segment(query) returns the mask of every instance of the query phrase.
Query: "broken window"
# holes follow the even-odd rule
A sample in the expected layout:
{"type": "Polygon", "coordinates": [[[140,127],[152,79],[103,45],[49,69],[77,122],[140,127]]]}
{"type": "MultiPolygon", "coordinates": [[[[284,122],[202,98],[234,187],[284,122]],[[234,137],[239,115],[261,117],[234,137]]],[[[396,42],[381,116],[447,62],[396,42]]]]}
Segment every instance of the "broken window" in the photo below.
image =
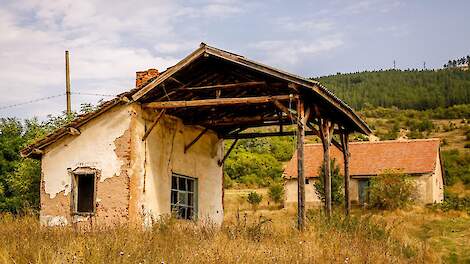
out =
{"type": "Polygon", "coordinates": [[[95,196],[96,174],[91,170],[81,170],[73,173],[73,188],[74,186],[73,195],[74,193],[73,201],[74,213],[79,214],[90,214],[95,212],[95,196]]]}
{"type": "Polygon", "coordinates": [[[197,179],[173,173],[172,175],[171,194],[171,210],[175,213],[178,218],[185,219],[194,219],[197,215],[197,179]]]}

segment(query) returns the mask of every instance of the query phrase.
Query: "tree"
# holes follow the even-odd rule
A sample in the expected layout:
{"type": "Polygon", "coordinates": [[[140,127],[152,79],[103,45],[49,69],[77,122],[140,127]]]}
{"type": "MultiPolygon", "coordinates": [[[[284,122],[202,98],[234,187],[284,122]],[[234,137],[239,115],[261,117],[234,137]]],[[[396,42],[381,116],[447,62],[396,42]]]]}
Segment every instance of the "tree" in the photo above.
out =
{"type": "Polygon", "coordinates": [[[247,201],[252,207],[254,211],[256,211],[258,207],[262,200],[262,195],[257,193],[256,191],[253,191],[249,193],[247,197],[247,201]]]}
{"type": "Polygon", "coordinates": [[[268,191],[268,195],[271,200],[276,203],[280,203],[283,202],[284,196],[284,189],[283,185],[279,183],[276,183],[271,185],[268,191]]]}
{"type": "Polygon", "coordinates": [[[412,203],[417,195],[417,191],[415,183],[409,176],[399,171],[390,170],[371,179],[368,189],[369,195],[369,207],[380,209],[392,209],[403,208],[412,203]]]}
{"type": "MultiPolygon", "coordinates": [[[[332,204],[337,205],[342,204],[344,200],[343,183],[343,177],[341,176],[339,167],[336,163],[336,159],[331,159],[331,186],[332,204]]],[[[320,168],[320,181],[315,182],[314,186],[316,194],[321,198],[322,202],[325,202],[325,198],[324,181],[325,177],[324,170],[324,164],[320,168]]]]}

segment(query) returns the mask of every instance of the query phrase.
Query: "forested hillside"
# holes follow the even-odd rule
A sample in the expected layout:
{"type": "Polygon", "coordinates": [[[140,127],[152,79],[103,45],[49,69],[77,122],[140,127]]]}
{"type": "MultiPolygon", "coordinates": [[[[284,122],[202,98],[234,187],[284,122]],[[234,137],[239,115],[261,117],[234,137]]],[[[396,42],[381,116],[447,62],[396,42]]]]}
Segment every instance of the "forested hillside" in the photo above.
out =
{"type": "Polygon", "coordinates": [[[395,106],[402,109],[415,109],[422,110],[470,103],[470,71],[450,70],[427,70],[423,71],[413,70],[392,70],[339,74],[317,78],[320,82],[355,109],[362,109],[366,103],[375,106],[390,107],[395,106]]]}

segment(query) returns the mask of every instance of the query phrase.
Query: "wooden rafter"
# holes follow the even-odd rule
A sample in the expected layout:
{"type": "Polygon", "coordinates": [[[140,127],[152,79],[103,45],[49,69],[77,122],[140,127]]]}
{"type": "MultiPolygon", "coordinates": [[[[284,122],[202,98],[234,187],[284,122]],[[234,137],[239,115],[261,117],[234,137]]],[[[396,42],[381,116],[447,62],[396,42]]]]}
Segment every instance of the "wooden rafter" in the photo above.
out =
{"type": "Polygon", "coordinates": [[[221,89],[233,89],[244,88],[262,86],[267,86],[266,82],[262,81],[253,81],[249,82],[236,83],[228,84],[223,84],[213,85],[194,87],[186,87],[180,88],[181,90],[192,91],[200,90],[221,89]]]}
{"type": "Polygon", "coordinates": [[[252,104],[259,104],[272,102],[278,100],[287,100],[292,97],[288,95],[278,95],[276,96],[265,96],[255,97],[233,98],[205,99],[201,100],[183,101],[170,101],[154,102],[145,104],[144,107],[149,108],[157,109],[178,108],[186,107],[209,106],[231,105],[252,104]]]}
{"type": "Polygon", "coordinates": [[[200,138],[208,131],[208,128],[206,128],[200,132],[189,144],[185,146],[184,151],[185,154],[200,138]]]}
{"type": "Polygon", "coordinates": [[[166,110],[164,109],[160,111],[155,120],[151,125],[149,129],[147,130],[142,138],[142,141],[145,141],[147,137],[148,137],[150,133],[160,120],[161,118],[164,114],[166,110]]]}
{"type": "Polygon", "coordinates": [[[224,155],[223,159],[218,162],[218,165],[221,166],[222,166],[229,155],[235,146],[238,141],[238,138],[235,138],[234,142],[232,144],[225,155],[224,155]]]}

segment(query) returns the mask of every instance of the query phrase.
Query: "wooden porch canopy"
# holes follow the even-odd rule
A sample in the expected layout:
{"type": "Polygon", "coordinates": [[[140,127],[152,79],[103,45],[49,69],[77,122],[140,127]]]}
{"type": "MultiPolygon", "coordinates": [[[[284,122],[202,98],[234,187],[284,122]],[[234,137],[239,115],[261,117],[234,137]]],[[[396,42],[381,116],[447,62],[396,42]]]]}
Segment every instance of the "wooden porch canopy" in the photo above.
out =
{"type": "MultiPolygon", "coordinates": [[[[224,138],[235,138],[234,134],[242,128],[292,124],[296,109],[297,100],[303,101],[312,113],[308,121],[312,124],[318,124],[317,117],[322,116],[348,131],[369,134],[370,130],[364,121],[360,119],[352,109],[316,81],[308,80],[250,60],[238,55],[212,47],[202,43],[198,49],[153,80],[148,83],[133,95],[132,99],[141,103],[146,107],[158,110],[166,108],[166,113],[181,118],[187,125],[200,125],[216,131],[224,138]],[[292,115],[282,110],[293,109],[292,115]],[[318,111],[313,114],[314,108],[318,111]]],[[[237,138],[252,137],[251,134],[238,133],[237,138]]],[[[287,132],[277,133],[281,136],[287,132]]]]}
{"type": "Polygon", "coordinates": [[[343,151],[345,160],[346,213],[349,213],[350,205],[349,199],[348,152],[348,133],[356,132],[369,135],[371,131],[365,122],[359,118],[353,110],[318,82],[302,78],[253,61],[239,55],[215,48],[202,43],[199,48],[181,61],[148,83],[133,95],[132,99],[157,112],[178,116],[186,125],[199,125],[207,128],[186,147],[186,149],[195,143],[207,129],[215,130],[223,139],[236,139],[221,162],[222,163],[230,152],[238,139],[271,136],[297,135],[298,179],[298,225],[301,230],[304,226],[305,210],[305,186],[303,158],[304,135],[318,135],[322,140],[324,150],[326,207],[327,216],[331,214],[331,185],[329,151],[329,145],[333,144],[343,151]],[[243,132],[249,127],[279,126],[279,130],[274,132],[258,133],[243,132]],[[286,131],[282,128],[286,125],[296,125],[297,131],[286,131]],[[335,133],[340,135],[339,141],[332,138],[335,133]]]}

